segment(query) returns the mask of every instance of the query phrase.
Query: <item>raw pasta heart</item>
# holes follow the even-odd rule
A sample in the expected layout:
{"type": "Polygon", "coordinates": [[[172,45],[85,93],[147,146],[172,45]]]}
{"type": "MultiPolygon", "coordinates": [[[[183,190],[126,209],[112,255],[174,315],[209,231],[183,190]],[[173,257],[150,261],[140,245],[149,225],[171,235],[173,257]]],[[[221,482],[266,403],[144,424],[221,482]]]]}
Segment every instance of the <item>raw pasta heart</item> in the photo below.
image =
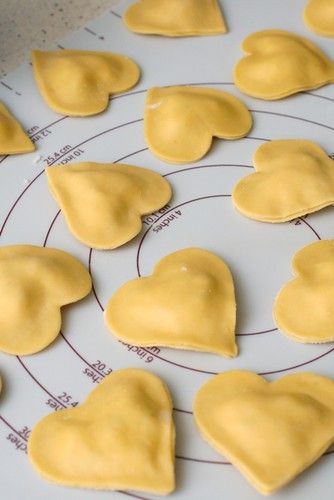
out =
{"type": "Polygon", "coordinates": [[[102,112],[107,108],[110,95],[126,91],[136,84],[140,76],[140,70],[133,60],[125,56],[108,52],[102,52],[66,49],[52,52],[42,51],[32,51],[32,58],[34,75],[41,94],[50,108],[59,113],[72,116],[83,116],[92,115],[102,112]]]}
{"type": "Polygon", "coordinates": [[[64,251],[27,245],[0,247],[0,350],[9,354],[22,355],[35,353],[47,347],[58,335],[61,327],[61,315],[60,308],[65,305],[79,300],[88,294],[91,289],[91,278],[85,267],[76,259],[64,251]]]}
{"type": "Polygon", "coordinates": [[[6,107],[0,102],[0,155],[6,155],[33,152],[35,150],[35,146],[16,119],[12,116],[6,107]]]}
{"type": "Polygon", "coordinates": [[[282,378],[271,383],[266,382],[263,378],[250,371],[230,371],[216,376],[203,385],[197,394],[194,404],[194,417],[202,435],[216,450],[225,455],[256,489],[263,494],[273,493],[285,485],[318,459],[334,441],[334,380],[312,373],[296,373],[282,378]]]}
{"type": "Polygon", "coordinates": [[[91,393],[83,404],[76,408],[62,410],[44,417],[32,430],[28,444],[28,454],[33,467],[46,479],[67,486],[97,489],[134,489],[160,494],[170,493],[174,488],[174,427],[172,415],[172,402],[168,389],[159,378],[145,370],[137,369],[123,369],[108,375],[91,393]]]}
{"type": "Polygon", "coordinates": [[[228,139],[238,139],[247,135],[252,127],[252,116],[244,104],[238,99],[229,93],[209,88],[184,86],[173,86],[175,87],[154,88],[148,89],[144,117],[144,130],[146,141],[151,152],[163,160],[170,163],[184,163],[196,161],[204,156],[210,149],[213,137],[228,139]]]}
{"type": "Polygon", "coordinates": [[[268,100],[280,99],[298,92],[317,88],[334,81],[334,65],[322,51],[308,39],[287,31],[279,30],[266,30],[254,33],[243,40],[242,49],[247,55],[238,62],[234,69],[234,82],[241,91],[252,96],[268,100]]]}
{"type": "Polygon", "coordinates": [[[323,36],[334,37],[334,0],[309,0],[305,8],[303,13],[304,21],[307,27],[312,31],[318,34],[323,36]]]}
{"type": "Polygon", "coordinates": [[[215,353],[230,357],[237,356],[237,347],[235,341],[235,325],[236,307],[232,275],[223,260],[208,251],[196,248],[188,248],[173,253],[165,257],[156,265],[152,276],[140,278],[130,281],[117,290],[108,303],[105,314],[106,323],[111,332],[121,340],[134,345],[149,346],[159,345],[177,348],[203,351],[215,353]]]}
{"type": "Polygon", "coordinates": [[[292,262],[292,266],[295,278],[283,287],[276,298],[273,311],[275,322],[281,331],[294,340],[306,343],[320,343],[334,341],[334,240],[323,240],[308,245],[296,253],[292,262]]]}
{"type": "Polygon", "coordinates": [[[132,4],[125,13],[124,17],[124,21],[128,29],[136,33],[161,35],[174,37],[183,36],[214,35],[227,32],[223,17],[218,4],[217,0],[140,0],[132,4]]]}
{"type": "Polygon", "coordinates": [[[232,199],[237,209],[244,215],[253,219],[271,223],[288,221],[306,214],[314,212],[334,203],[334,162],[316,143],[306,140],[275,140],[259,146],[253,159],[256,172],[241,179],[234,188],[232,195],[232,199]]]}
{"type": "Polygon", "coordinates": [[[78,240],[91,247],[101,249],[110,249],[118,247],[132,239],[140,232],[142,227],[141,216],[162,208],[170,199],[172,194],[170,185],[162,176],[148,169],[122,164],[107,164],[87,162],[62,166],[47,167],[46,171],[50,189],[60,206],[70,230],[78,240]]]}

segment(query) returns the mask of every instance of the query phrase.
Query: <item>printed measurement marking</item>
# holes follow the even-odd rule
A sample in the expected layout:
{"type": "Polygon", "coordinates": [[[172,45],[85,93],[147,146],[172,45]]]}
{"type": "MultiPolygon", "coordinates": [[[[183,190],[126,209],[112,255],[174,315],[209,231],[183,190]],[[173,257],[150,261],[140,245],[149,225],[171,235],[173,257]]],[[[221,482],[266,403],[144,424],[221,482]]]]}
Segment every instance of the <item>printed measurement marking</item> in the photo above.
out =
{"type": "Polygon", "coordinates": [[[14,426],[7,421],[1,414],[0,416],[0,420],[13,432],[11,432],[7,435],[5,439],[10,441],[15,447],[16,451],[22,451],[27,454],[27,448],[26,443],[30,434],[31,430],[26,426],[20,431],[14,428],[14,426]]]}
{"type": "Polygon", "coordinates": [[[87,27],[84,27],[84,30],[89,33],[95,36],[97,35],[95,32],[87,27]]]}
{"type": "Polygon", "coordinates": [[[45,404],[55,411],[61,410],[65,408],[67,407],[65,406],[64,406],[56,402],[58,401],[54,400],[56,399],[50,398],[45,401],[45,404]]]}
{"type": "Polygon", "coordinates": [[[64,391],[59,394],[60,395],[54,396],[53,396],[45,401],[45,404],[51,408],[55,411],[58,411],[64,409],[73,407],[73,408],[80,404],[79,403],[78,401],[74,401],[74,398],[68,393],[64,391]]]}
{"type": "Polygon", "coordinates": [[[164,207],[157,211],[150,214],[151,215],[146,216],[142,219],[142,223],[148,226],[149,226],[155,223],[160,217],[163,214],[171,208],[171,206],[167,204],[164,207]]]}
{"type": "Polygon", "coordinates": [[[45,130],[48,130],[48,134],[46,135],[51,135],[49,134],[53,132],[49,130],[48,129],[62,121],[69,117],[66,116],[64,116],[52,122],[46,126],[41,128],[41,130],[38,126],[34,126],[29,130],[32,130],[31,138],[33,139],[34,136],[38,134],[42,134],[45,130]]]}
{"type": "Polygon", "coordinates": [[[27,440],[23,440],[25,439],[19,437],[13,433],[9,433],[6,438],[8,440],[15,446],[16,450],[21,451],[22,451],[25,453],[27,453],[27,440]]]}
{"type": "Polygon", "coordinates": [[[27,440],[29,438],[31,431],[31,429],[29,427],[25,426],[19,431],[18,432],[22,438],[27,440]]]}
{"type": "Polygon", "coordinates": [[[298,226],[302,224],[303,220],[305,220],[308,216],[310,214],[305,214],[302,218],[302,220],[300,217],[293,219],[289,221],[288,220],[289,224],[294,224],[292,225],[298,226]]]}
{"type": "Polygon", "coordinates": [[[103,362],[100,360],[95,361],[97,362],[92,363],[92,367],[95,367],[100,372],[102,376],[108,376],[112,371],[112,369],[106,365],[107,364],[103,362]]]}
{"type": "Polygon", "coordinates": [[[153,227],[153,233],[157,233],[162,230],[168,228],[171,223],[176,220],[182,216],[182,214],[181,210],[176,210],[174,211],[169,213],[168,216],[161,220],[157,225],[153,227]]]}
{"type": "MultiPolygon", "coordinates": [[[[46,126],[40,129],[37,125],[35,125],[31,127],[27,130],[27,132],[31,139],[34,143],[52,134],[52,132],[49,128],[67,118],[67,116],[63,116],[46,126]]],[[[7,156],[0,160],[0,163],[5,159],[8,155],[7,156]]]]}
{"type": "Polygon", "coordinates": [[[30,137],[31,136],[38,132],[39,131],[39,127],[36,125],[35,125],[31,127],[27,130],[27,133],[30,137]]]}
{"type": "Polygon", "coordinates": [[[98,384],[103,380],[104,376],[102,375],[97,375],[94,371],[89,368],[85,368],[82,372],[83,374],[89,378],[90,378],[93,383],[98,384]]]}
{"type": "Polygon", "coordinates": [[[91,368],[85,368],[82,373],[88,377],[89,378],[90,378],[93,383],[97,384],[101,382],[105,376],[109,375],[112,371],[112,368],[108,367],[107,364],[100,360],[98,360],[91,364],[91,368]]]}
{"type": "MultiPolygon", "coordinates": [[[[57,397],[50,393],[41,383],[30,371],[22,361],[19,356],[15,356],[29,375],[44,392],[48,394],[49,398],[44,403],[55,411],[67,408],[76,407],[80,402],[73,401],[73,397],[68,393],[64,391],[59,395],[57,397]]],[[[101,375],[102,379],[105,375],[101,375]]],[[[96,370],[95,366],[93,369],[96,370]]]]}
{"type": "MultiPolygon", "coordinates": [[[[58,163],[62,165],[66,164],[72,160],[73,160],[82,155],[85,151],[84,149],[78,148],[73,150],[72,150],[71,154],[70,154],[64,158],[58,163]]],[[[56,160],[55,160],[49,164],[53,164],[56,160]]],[[[64,155],[60,155],[61,158],[64,155]]],[[[70,151],[70,148],[69,149],[70,151]]]]}
{"type": "Polygon", "coordinates": [[[19,92],[13,89],[12,87],[2,80],[0,80],[1,85],[8,89],[9,90],[15,93],[16,95],[20,96],[23,95],[19,92]]]}
{"type": "Polygon", "coordinates": [[[43,160],[48,166],[51,165],[56,162],[59,158],[64,156],[68,151],[72,149],[72,146],[68,144],[58,149],[60,150],[56,151],[49,155],[43,160]]]}
{"type": "Polygon", "coordinates": [[[10,90],[13,91],[13,88],[11,87],[3,81],[0,82],[4,87],[5,87],[10,90]]]}
{"type": "Polygon", "coordinates": [[[102,40],[106,39],[103,37],[105,36],[99,35],[95,32],[89,28],[88,27],[84,27],[84,30],[90,34],[96,37],[98,37],[98,39],[102,40]]]}
{"type": "Polygon", "coordinates": [[[52,134],[52,131],[47,128],[39,130],[36,134],[35,132],[31,137],[32,142],[35,143],[41,140],[42,139],[47,137],[52,134]]]}
{"type": "Polygon", "coordinates": [[[75,407],[80,403],[77,401],[73,401],[73,397],[66,392],[64,390],[60,395],[56,396],[59,401],[65,402],[63,403],[69,406],[75,407]]]}
{"type": "Polygon", "coordinates": [[[16,435],[14,433],[10,433],[8,434],[6,439],[10,441],[15,447],[18,451],[22,451],[26,453],[27,453],[27,442],[31,432],[31,429],[26,426],[25,426],[19,431],[17,431],[13,429],[15,431],[16,435]]]}
{"type": "Polygon", "coordinates": [[[122,16],[114,11],[112,10],[110,10],[110,13],[114,16],[120,19],[122,18],[122,16]]]}
{"type": "Polygon", "coordinates": [[[147,351],[151,351],[156,353],[160,353],[160,349],[156,347],[149,347],[145,348],[138,346],[134,346],[130,344],[126,343],[122,341],[118,341],[123,345],[124,345],[126,349],[130,352],[132,352],[145,361],[145,363],[150,363],[154,360],[154,356],[148,355],[151,354],[147,351]]]}

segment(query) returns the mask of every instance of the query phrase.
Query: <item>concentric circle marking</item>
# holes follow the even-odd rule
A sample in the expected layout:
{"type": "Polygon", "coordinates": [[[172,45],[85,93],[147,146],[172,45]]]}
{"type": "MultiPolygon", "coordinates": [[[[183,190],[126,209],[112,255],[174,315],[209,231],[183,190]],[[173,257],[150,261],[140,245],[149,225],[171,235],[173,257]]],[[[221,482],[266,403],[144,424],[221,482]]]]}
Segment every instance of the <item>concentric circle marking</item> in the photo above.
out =
{"type": "MultiPolygon", "coordinates": [[[[16,206],[35,181],[44,173],[44,168],[20,194],[7,214],[0,230],[0,235],[2,234],[9,219],[16,206]]],[[[101,132],[81,142],[72,148],[71,150],[76,148],[114,130],[142,121],[142,119],[138,119],[122,124],[121,124],[101,132]]],[[[157,358],[170,364],[197,372],[211,374],[216,374],[216,372],[198,369],[186,366],[185,365],[168,360],[161,356],[155,353],[151,353],[157,358]]],[[[309,122],[309,121],[302,118],[291,115],[286,115],[282,113],[263,112],[266,113],[278,116],[285,116],[289,118],[309,122]]],[[[147,149],[148,148],[143,148],[132,153],[130,153],[114,161],[117,162],[124,160],[122,159],[128,158],[147,149]]],[[[266,373],[277,373],[290,370],[306,364],[304,363],[291,367],[266,373]]],[[[189,170],[201,168],[201,166],[195,166],[173,172],[175,173],[180,172],[185,170],[189,170]]],[[[319,356],[305,363],[308,364],[318,359],[324,355],[328,354],[333,350],[330,350],[319,357],[319,356]]],[[[96,293],[95,288],[92,289],[101,309],[103,308],[101,303],[100,303],[96,293]]],[[[319,239],[320,239],[315,230],[311,228],[310,224],[303,219],[303,222],[309,226],[319,239]]],[[[311,122],[317,125],[327,128],[332,128],[317,122],[311,122]]],[[[254,334],[265,333],[269,333],[266,329],[262,332],[250,332],[254,334]]],[[[266,138],[260,138],[254,137],[253,140],[269,140],[266,138]]],[[[52,163],[55,163],[60,160],[62,156],[69,153],[69,151],[65,151],[67,152],[52,163]]],[[[90,251],[89,260],[91,264],[92,256],[90,251]]],[[[247,139],[252,139],[252,137],[248,135],[247,139]]],[[[244,165],[247,168],[252,168],[248,165],[244,165]]],[[[172,173],[169,173],[165,176],[172,175],[172,173]]],[[[253,110],[253,112],[258,112],[258,110],[253,110]]],[[[270,331],[275,331],[274,329],[270,329],[270,331]]],[[[242,167],[243,165],[238,165],[242,167]]]]}
{"type": "MultiPolygon", "coordinates": [[[[183,172],[200,169],[225,167],[248,168],[252,169],[252,165],[240,164],[210,164],[206,165],[182,168],[168,173],[163,176],[166,177],[183,172]]],[[[217,374],[218,372],[200,369],[196,368],[172,361],[161,355],[148,350],[142,347],[143,350],[157,358],[172,365],[199,373],[203,373],[211,375],[217,374]]],[[[280,369],[269,371],[261,372],[262,375],[279,373],[289,371],[309,364],[331,353],[334,349],[333,348],[318,356],[304,362],[280,369]]],[[[155,220],[155,224],[168,213],[179,208],[180,207],[194,202],[213,198],[230,197],[230,194],[215,194],[189,200],[171,208],[155,220]]],[[[136,260],[137,272],[139,277],[141,276],[140,267],[140,253],[145,239],[153,226],[153,225],[146,230],[141,239],[138,246],[136,260]]],[[[277,331],[277,328],[269,328],[269,329],[252,332],[242,333],[236,334],[239,336],[247,336],[260,335],[277,331]]],[[[301,217],[298,219],[310,229],[319,241],[321,238],[317,231],[313,228],[311,224],[303,218],[301,217]]],[[[93,294],[101,310],[104,311],[104,307],[98,296],[95,288],[93,284],[93,294]]],[[[92,271],[92,259],[93,249],[90,249],[89,260],[88,264],[90,273],[92,271]]],[[[127,158],[135,155],[143,151],[142,149],[126,155],[127,158]]],[[[265,138],[256,138],[256,140],[268,140],[265,138]]],[[[123,158],[116,160],[116,162],[125,159],[123,158]]]]}
{"type": "MultiPolygon", "coordinates": [[[[34,178],[28,186],[24,189],[16,200],[7,214],[3,223],[0,229],[0,235],[2,234],[11,215],[17,205],[36,180],[43,174],[44,169],[34,178]]],[[[302,121],[333,130],[334,128],[324,124],[299,117],[291,115],[287,115],[280,113],[274,113],[258,110],[252,110],[256,113],[265,113],[302,121]]],[[[71,149],[74,149],[104,134],[121,127],[141,121],[141,119],[138,119],[104,131],[80,143],[71,149]]],[[[310,363],[325,356],[334,350],[334,348],[304,363],[285,369],[261,373],[264,374],[270,374],[290,370],[310,363]]],[[[227,462],[204,460],[189,457],[177,456],[180,459],[198,462],[216,464],[229,464],[227,462]]],[[[234,85],[229,82],[207,82],[203,83],[183,84],[186,85],[234,85]]],[[[134,92],[113,97],[118,98],[125,97],[139,93],[144,93],[146,89],[134,92]]],[[[18,433],[13,426],[0,415],[0,419],[10,428],[15,432],[18,433]]],[[[319,95],[308,92],[305,94],[312,96],[332,101],[332,99],[319,95]]],[[[56,220],[58,213],[53,220],[45,239],[45,244],[56,220]]],[[[143,148],[135,153],[131,153],[116,161],[120,161],[137,153],[144,151],[147,148],[143,148]]],[[[44,129],[50,127],[68,117],[63,117],[48,125],[44,129]]],[[[204,373],[215,374],[215,372],[210,372],[202,370],[193,369],[183,366],[185,368],[204,373]]],[[[321,239],[307,221],[301,219],[304,224],[308,225],[318,238],[321,239]]],[[[160,356],[156,355],[154,356],[174,365],[179,366],[179,364],[166,360],[160,356]]],[[[145,498],[126,492],[120,492],[136,498],[145,498]]],[[[248,137],[245,139],[266,140],[262,138],[254,138],[248,137]]],[[[89,253],[89,260],[91,263],[92,254],[92,249],[89,253]]],[[[2,157],[0,161],[1,163],[8,157],[2,157]]],[[[29,374],[36,382],[36,378],[30,373],[29,374]]],[[[191,167],[189,170],[195,169],[201,167],[191,167]]],[[[178,410],[187,413],[192,413],[185,410],[178,410]]],[[[332,453],[334,451],[328,451],[325,455],[332,453]]],[[[50,394],[42,385],[41,388],[50,394]]],[[[99,306],[103,309],[102,304],[99,306]]],[[[70,153],[67,150],[66,154],[70,153]]],[[[36,132],[40,132],[42,129],[36,132]]],[[[172,173],[166,175],[172,175],[172,173]]]]}

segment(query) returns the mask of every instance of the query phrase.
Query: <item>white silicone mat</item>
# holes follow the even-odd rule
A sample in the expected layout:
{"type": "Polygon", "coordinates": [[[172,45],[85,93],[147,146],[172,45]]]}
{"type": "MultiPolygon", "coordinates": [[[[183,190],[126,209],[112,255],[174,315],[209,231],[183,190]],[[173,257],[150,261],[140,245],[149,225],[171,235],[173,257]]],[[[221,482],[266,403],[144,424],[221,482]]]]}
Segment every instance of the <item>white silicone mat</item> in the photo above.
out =
{"type": "MultiPolygon", "coordinates": [[[[154,496],[132,492],[99,492],[71,489],[49,484],[36,475],[28,463],[26,445],[29,431],[42,416],[82,401],[110,370],[131,366],[149,369],[164,379],[170,387],[174,400],[177,436],[176,457],[177,488],[171,499],[254,500],[262,498],[224,458],[213,451],[196,432],[191,411],[193,399],[199,387],[215,373],[235,368],[249,369],[267,375],[269,380],[300,370],[309,370],[334,377],[334,348],[332,344],[304,345],[292,342],[275,330],[271,315],[273,299],[283,283],[291,277],[290,264],[292,255],[303,246],[319,239],[334,238],[333,207],[303,219],[278,225],[260,223],[243,218],[232,207],[230,195],[236,181],[251,171],[253,152],[264,141],[281,138],[305,138],[315,140],[331,154],[334,149],[334,85],[276,102],[267,102],[242,96],[231,82],[232,67],[241,55],[239,44],[248,33],[267,28],[283,28],[310,37],[334,59],[333,40],[318,37],[305,29],[301,16],[305,0],[225,0],[222,5],[230,32],[225,36],[176,39],[141,36],[129,33],[122,24],[121,15],[130,1],[120,1],[112,11],[60,42],[62,47],[120,52],[134,58],[142,68],[142,80],[132,91],[113,99],[107,111],[99,116],[78,119],[58,116],[45,105],[36,88],[29,63],[7,76],[0,86],[0,97],[29,131],[38,148],[35,153],[0,159],[0,245],[27,243],[56,247],[69,251],[91,267],[96,292],[64,311],[62,334],[47,350],[33,356],[19,357],[0,354],[0,371],[5,385],[0,402],[0,499],[5,500],[112,499],[129,497],[150,499],[154,496]],[[125,281],[151,272],[155,262],[168,253],[189,246],[200,246],[215,252],[229,264],[234,275],[238,305],[237,332],[240,355],[232,360],[209,354],[160,348],[140,349],[120,343],[109,334],[103,323],[102,309],[113,292],[125,281]],[[83,160],[110,162],[122,161],[154,169],[166,176],[173,186],[174,196],[168,207],[145,219],[142,233],[128,245],[113,251],[91,251],[76,241],[69,232],[47,187],[44,171],[46,165],[83,160]],[[146,89],[151,86],[173,84],[207,85],[228,91],[241,98],[253,112],[254,126],[248,138],[237,141],[215,141],[212,150],[205,158],[193,165],[172,166],[164,164],[149,153],[144,142],[142,117],[146,89]]],[[[320,500],[333,500],[334,453],[329,452],[288,487],[272,497],[276,500],[304,500],[316,497],[320,500]]]]}

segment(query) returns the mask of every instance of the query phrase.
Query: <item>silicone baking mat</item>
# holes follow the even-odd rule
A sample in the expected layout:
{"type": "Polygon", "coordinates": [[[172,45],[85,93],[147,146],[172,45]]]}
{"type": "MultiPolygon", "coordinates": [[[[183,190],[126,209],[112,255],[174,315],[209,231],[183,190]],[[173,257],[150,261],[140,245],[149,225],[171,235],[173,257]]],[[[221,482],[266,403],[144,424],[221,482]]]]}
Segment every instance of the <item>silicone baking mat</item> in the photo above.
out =
{"type": "MultiPolygon", "coordinates": [[[[252,156],[256,148],[267,140],[281,138],[305,138],[315,140],[331,154],[334,148],[334,85],[275,102],[266,102],[241,95],[231,82],[232,66],[241,57],[240,42],[250,32],[268,28],[282,28],[310,37],[334,59],[333,42],[308,32],[301,21],[305,0],[225,0],[222,5],[230,32],[222,36],[173,39],[135,35],[125,29],[120,17],[130,1],[119,1],[111,11],[60,42],[59,47],[114,51],[132,56],[142,69],[142,80],[132,91],[113,98],[107,111],[99,116],[77,119],[57,115],[46,106],[36,89],[29,62],[7,77],[0,84],[1,99],[25,126],[37,146],[35,154],[0,158],[0,245],[26,243],[55,247],[69,251],[90,267],[94,281],[94,292],[86,299],[64,310],[62,334],[47,350],[32,356],[18,357],[0,354],[0,369],[4,384],[0,405],[0,498],[4,500],[30,499],[37,500],[122,498],[126,496],[149,499],[154,496],[132,492],[99,492],[65,488],[43,481],[30,467],[26,453],[27,439],[31,428],[44,415],[82,401],[109,371],[125,367],[143,367],[162,377],[170,387],[174,399],[177,436],[176,451],[177,488],[171,499],[204,499],[253,500],[262,498],[224,458],[213,451],[197,433],[191,412],[193,399],[199,387],[215,373],[236,368],[250,369],[267,376],[269,380],[301,370],[309,370],[334,377],[334,344],[305,345],[292,342],[275,329],[271,313],[274,298],[283,283],[291,277],[290,264],[292,255],[305,244],[334,237],[333,207],[287,224],[272,225],[249,220],[234,211],[230,198],[233,185],[252,170],[252,156]],[[108,333],[103,321],[103,308],[111,294],[124,282],[137,276],[149,274],[157,261],[169,253],[188,246],[203,247],[221,256],[230,265],[235,281],[238,307],[237,332],[240,355],[232,360],[214,355],[161,348],[137,348],[119,342],[108,333]],[[47,187],[44,168],[48,165],[84,160],[107,162],[125,162],[154,169],[164,175],[173,184],[174,196],[168,206],[145,219],[141,234],[129,244],[112,251],[94,251],[77,242],[69,232],[47,187]],[[174,84],[204,85],[230,92],[242,99],[253,113],[254,126],[248,138],[236,141],[215,141],[209,154],[196,164],[177,166],[166,165],[148,152],[143,136],[143,111],[146,88],[174,84]]],[[[289,486],[272,497],[276,500],[333,499],[334,454],[330,451],[289,486]]]]}

